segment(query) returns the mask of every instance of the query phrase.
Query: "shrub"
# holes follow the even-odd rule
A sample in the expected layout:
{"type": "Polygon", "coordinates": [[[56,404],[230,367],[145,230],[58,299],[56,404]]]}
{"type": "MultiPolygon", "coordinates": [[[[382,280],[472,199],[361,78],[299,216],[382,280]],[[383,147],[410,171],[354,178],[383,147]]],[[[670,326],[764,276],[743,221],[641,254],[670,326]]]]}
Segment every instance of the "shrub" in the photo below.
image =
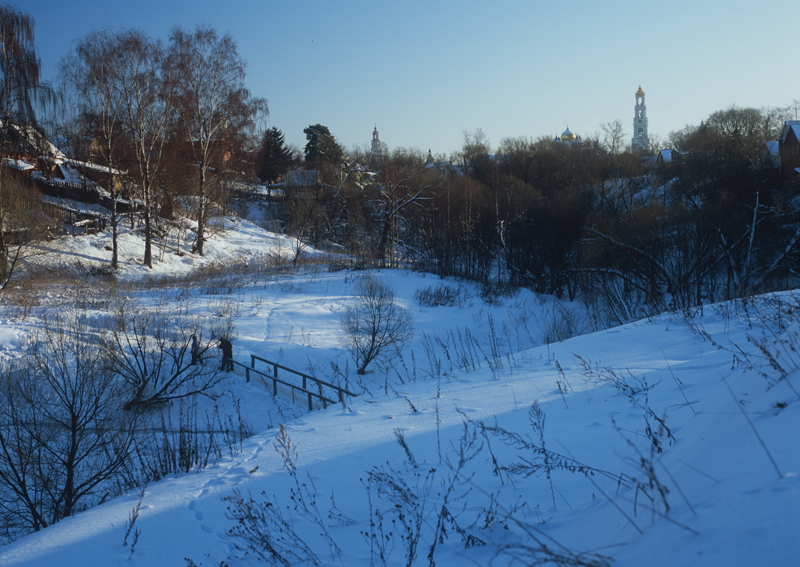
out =
{"type": "Polygon", "coordinates": [[[415,298],[421,306],[431,307],[444,306],[454,307],[462,305],[465,298],[465,290],[460,286],[454,286],[443,283],[442,283],[422,289],[418,289],[415,293],[415,298]]]}
{"type": "Polygon", "coordinates": [[[390,285],[379,279],[371,276],[364,276],[357,281],[357,295],[355,304],[347,308],[340,319],[343,333],[341,340],[344,347],[352,356],[357,366],[357,373],[361,375],[365,374],[367,365],[373,361],[382,357],[391,349],[399,349],[413,337],[412,317],[409,311],[395,302],[394,292],[390,285]]]}

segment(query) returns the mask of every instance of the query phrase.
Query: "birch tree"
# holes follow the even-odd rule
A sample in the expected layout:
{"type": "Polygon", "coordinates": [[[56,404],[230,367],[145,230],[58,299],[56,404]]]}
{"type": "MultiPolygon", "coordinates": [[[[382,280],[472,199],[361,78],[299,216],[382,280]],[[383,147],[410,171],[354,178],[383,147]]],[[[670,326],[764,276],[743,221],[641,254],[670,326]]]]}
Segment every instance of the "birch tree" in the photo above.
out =
{"type": "Polygon", "coordinates": [[[108,183],[107,188],[111,198],[112,268],[117,270],[119,263],[117,199],[119,195],[117,187],[120,180],[117,171],[123,140],[123,113],[122,98],[124,77],[121,71],[125,65],[121,59],[126,57],[119,44],[120,38],[104,31],[97,31],[91,33],[78,43],[72,53],[62,60],[60,67],[61,79],[74,97],[73,102],[78,113],[76,120],[80,132],[96,141],[94,149],[107,167],[108,183]]]}
{"type": "Polygon", "coordinates": [[[231,153],[241,146],[245,135],[253,131],[258,116],[267,112],[267,105],[264,99],[252,97],[245,85],[245,62],[238,54],[236,44],[230,33],[220,37],[213,28],[197,27],[192,33],[176,27],[172,32],[166,65],[174,94],[178,119],[196,173],[197,230],[193,251],[202,256],[213,186],[231,153]],[[215,176],[208,175],[214,170],[215,176]]]}
{"type": "Polygon", "coordinates": [[[154,234],[154,216],[158,199],[158,177],[164,161],[167,133],[175,97],[170,89],[172,85],[165,62],[165,52],[161,43],[150,38],[141,31],[131,30],[118,33],[112,37],[111,53],[115,54],[120,91],[121,120],[127,141],[128,157],[135,176],[135,181],[142,208],[145,242],[143,263],[150,269],[153,265],[152,247],[154,234]]]}

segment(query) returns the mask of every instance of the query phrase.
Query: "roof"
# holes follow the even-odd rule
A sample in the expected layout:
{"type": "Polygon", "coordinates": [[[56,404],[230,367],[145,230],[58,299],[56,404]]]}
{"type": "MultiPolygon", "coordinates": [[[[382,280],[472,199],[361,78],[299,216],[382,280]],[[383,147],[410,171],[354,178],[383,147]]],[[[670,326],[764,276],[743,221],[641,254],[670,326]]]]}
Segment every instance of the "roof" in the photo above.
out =
{"type": "Polygon", "coordinates": [[[25,171],[35,169],[35,165],[25,161],[21,160],[14,159],[8,158],[3,158],[2,163],[20,171],[25,171]]]}
{"type": "Polygon", "coordinates": [[[790,131],[793,133],[796,139],[800,140],[800,120],[791,120],[789,121],[785,121],[779,140],[784,143],[790,131]]]}
{"type": "Polygon", "coordinates": [[[656,162],[660,162],[665,164],[674,161],[679,158],[683,155],[681,151],[674,149],[663,149],[658,152],[656,158],[656,162]]]}
{"type": "Polygon", "coordinates": [[[54,156],[56,158],[63,158],[64,156],[46,137],[32,126],[23,126],[11,123],[7,134],[12,146],[17,151],[21,151],[25,153],[54,156]]]}

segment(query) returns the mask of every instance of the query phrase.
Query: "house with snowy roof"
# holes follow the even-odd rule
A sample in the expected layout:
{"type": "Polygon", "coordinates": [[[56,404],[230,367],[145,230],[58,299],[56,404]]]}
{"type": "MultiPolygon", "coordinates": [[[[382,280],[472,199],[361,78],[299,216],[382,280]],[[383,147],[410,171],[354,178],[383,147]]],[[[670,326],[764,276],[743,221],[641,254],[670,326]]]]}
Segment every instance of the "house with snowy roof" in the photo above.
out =
{"type": "Polygon", "coordinates": [[[760,149],[760,162],[764,168],[778,168],[780,165],[780,145],[778,141],[765,141],[760,149]]]}
{"type": "Polygon", "coordinates": [[[2,143],[0,147],[0,153],[7,158],[31,162],[35,162],[39,156],[46,155],[58,159],[63,159],[64,155],[38,130],[32,126],[26,126],[0,120],[0,139],[2,143]]]}
{"type": "Polygon", "coordinates": [[[783,183],[785,188],[797,188],[800,184],[800,120],[793,120],[791,121],[785,121],[780,137],[778,141],[781,167],[781,174],[783,183]]]}
{"type": "Polygon", "coordinates": [[[681,160],[683,156],[683,153],[675,149],[663,149],[658,151],[656,158],[656,167],[665,167],[668,165],[681,160]]]}

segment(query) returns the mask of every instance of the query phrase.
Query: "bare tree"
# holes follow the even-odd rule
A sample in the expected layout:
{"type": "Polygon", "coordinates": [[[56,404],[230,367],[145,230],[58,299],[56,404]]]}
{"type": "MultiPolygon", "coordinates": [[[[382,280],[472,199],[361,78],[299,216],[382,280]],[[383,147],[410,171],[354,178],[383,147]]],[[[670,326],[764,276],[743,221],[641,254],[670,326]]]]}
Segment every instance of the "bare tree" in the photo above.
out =
{"type": "Polygon", "coordinates": [[[421,206],[425,199],[423,195],[430,186],[420,176],[427,172],[427,168],[421,163],[406,165],[387,159],[381,175],[382,182],[374,196],[377,220],[379,224],[379,239],[376,252],[380,260],[385,260],[388,247],[390,266],[394,267],[396,259],[395,255],[398,242],[402,241],[404,218],[404,210],[411,205],[421,206]]]}
{"type": "Polygon", "coordinates": [[[200,319],[182,321],[165,315],[141,311],[123,300],[115,306],[109,327],[103,334],[101,342],[106,357],[114,371],[126,384],[126,400],[123,407],[127,410],[163,404],[171,400],[185,398],[197,395],[213,395],[213,389],[224,377],[216,364],[192,364],[191,348],[193,335],[197,337],[200,345],[199,353],[201,357],[211,348],[213,339],[230,334],[230,321],[223,321],[216,327],[204,326],[200,319]]]}
{"type": "Polygon", "coordinates": [[[461,151],[458,157],[462,163],[465,171],[484,183],[490,179],[492,165],[490,157],[491,151],[490,141],[481,128],[477,128],[473,135],[466,131],[463,132],[464,139],[461,151]]]}
{"type": "Polygon", "coordinates": [[[293,264],[296,265],[308,243],[318,246],[324,235],[329,232],[328,228],[330,224],[326,210],[317,197],[318,191],[313,191],[303,188],[294,188],[289,190],[285,205],[285,210],[291,220],[286,232],[294,236],[293,247],[293,264]]]}
{"type": "Polygon", "coordinates": [[[608,152],[612,154],[617,154],[622,152],[625,134],[621,121],[618,119],[608,123],[604,123],[600,125],[602,131],[601,146],[608,152]]]}
{"type": "Polygon", "coordinates": [[[136,175],[136,183],[141,201],[144,224],[145,245],[143,263],[151,269],[153,264],[152,247],[154,232],[154,215],[158,202],[158,177],[163,163],[167,133],[175,97],[169,90],[171,83],[164,66],[165,54],[160,42],[152,40],[142,32],[132,30],[119,33],[110,38],[113,43],[109,49],[119,66],[114,71],[118,82],[122,122],[129,152],[129,158],[136,175]]]}
{"type": "Polygon", "coordinates": [[[51,220],[44,212],[40,194],[33,189],[29,183],[24,182],[5,165],[0,165],[0,289],[5,289],[11,280],[21,260],[33,252],[32,245],[46,236],[51,220]]]}
{"type": "Polygon", "coordinates": [[[357,366],[357,372],[361,375],[365,374],[366,368],[371,362],[384,356],[392,349],[399,349],[413,337],[413,327],[411,314],[407,309],[396,303],[394,292],[389,284],[374,276],[366,276],[358,279],[355,304],[347,308],[341,317],[342,336],[341,341],[345,349],[349,351],[357,366]]]}
{"type": "Polygon", "coordinates": [[[84,319],[73,314],[52,317],[41,333],[34,335],[24,361],[0,371],[0,526],[4,527],[0,536],[10,539],[43,528],[99,502],[107,492],[114,490],[112,479],[129,458],[134,436],[136,416],[121,411],[121,393],[116,379],[104,366],[100,350],[84,319]]]}
{"type": "Polygon", "coordinates": [[[34,48],[34,21],[32,17],[7,5],[0,5],[0,85],[0,125],[5,131],[11,123],[28,126],[36,126],[35,106],[54,100],[53,90],[40,80],[40,64],[34,48]]]}
{"type": "Polygon", "coordinates": [[[197,232],[193,250],[202,256],[210,201],[209,172],[216,171],[217,177],[231,154],[241,146],[243,136],[253,130],[257,116],[268,111],[265,99],[253,98],[245,87],[245,62],[238,54],[235,42],[230,34],[220,37],[214,29],[199,26],[191,33],[176,27],[172,32],[170,46],[166,64],[169,71],[176,102],[176,109],[197,177],[197,232]]]}
{"type": "MultiPolygon", "coordinates": [[[[30,16],[7,5],[0,5],[0,102],[0,152],[20,150],[25,147],[27,151],[37,151],[39,144],[45,141],[38,127],[35,114],[36,107],[55,100],[52,89],[40,80],[40,64],[35,51],[33,41],[34,20],[30,16]]],[[[29,250],[29,245],[41,235],[41,228],[47,224],[38,197],[30,188],[11,173],[3,163],[0,167],[0,289],[5,288],[24,253],[29,250]]]]}
{"type": "Polygon", "coordinates": [[[75,98],[74,105],[79,111],[76,121],[80,133],[93,139],[93,150],[103,161],[107,168],[108,186],[111,202],[112,254],[112,268],[117,269],[119,264],[117,203],[118,195],[117,187],[119,182],[116,171],[123,143],[122,75],[120,71],[124,66],[121,60],[128,55],[120,49],[119,36],[113,36],[105,31],[91,33],[77,44],[73,53],[63,59],[60,66],[61,78],[75,98]]]}

